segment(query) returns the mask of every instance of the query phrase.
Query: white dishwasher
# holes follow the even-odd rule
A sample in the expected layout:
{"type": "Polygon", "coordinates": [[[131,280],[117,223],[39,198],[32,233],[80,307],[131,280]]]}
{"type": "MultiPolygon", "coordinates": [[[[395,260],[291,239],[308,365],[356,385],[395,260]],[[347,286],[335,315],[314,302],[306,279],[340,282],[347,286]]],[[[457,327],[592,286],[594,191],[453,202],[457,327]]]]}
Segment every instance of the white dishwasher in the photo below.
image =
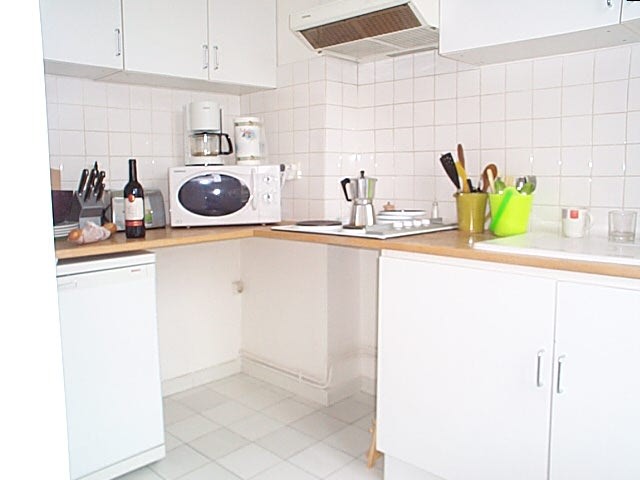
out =
{"type": "Polygon", "coordinates": [[[155,276],[155,254],[146,252],[58,261],[57,276],[60,316],[71,479],[96,480],[111,479],[162,458],[165,454],[156,311],[155,276]]]}

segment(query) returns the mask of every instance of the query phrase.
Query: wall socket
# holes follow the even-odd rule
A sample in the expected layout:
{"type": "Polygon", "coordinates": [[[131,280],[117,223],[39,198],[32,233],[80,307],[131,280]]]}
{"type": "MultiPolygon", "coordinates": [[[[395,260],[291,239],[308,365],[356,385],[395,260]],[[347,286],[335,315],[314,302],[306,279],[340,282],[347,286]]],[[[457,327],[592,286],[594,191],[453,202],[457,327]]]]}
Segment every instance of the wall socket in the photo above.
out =
{"type": "Polygon", "coordinates": [[[283,164],[284,166],[285,180],[288,181],[298,179],[302,177],[302,173],[300,163],[294,164],[283,164]]]}

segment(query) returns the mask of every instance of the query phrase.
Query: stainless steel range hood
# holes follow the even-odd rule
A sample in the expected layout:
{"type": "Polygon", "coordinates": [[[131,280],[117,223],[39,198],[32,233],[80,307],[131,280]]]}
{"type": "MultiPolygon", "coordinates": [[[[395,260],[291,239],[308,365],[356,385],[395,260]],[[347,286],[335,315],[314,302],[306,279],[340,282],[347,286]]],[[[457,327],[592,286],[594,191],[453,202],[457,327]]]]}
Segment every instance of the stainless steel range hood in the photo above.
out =
{"type": "Polygon", "coordinates": [[[341,57],[361,61],[372,60],[383,57],[391,57],[417,51],[436,49],[438,45],[438,0],[338,0],[290,15],[290,27],[308,47],[320,53],[324,52],[341,57]]]}

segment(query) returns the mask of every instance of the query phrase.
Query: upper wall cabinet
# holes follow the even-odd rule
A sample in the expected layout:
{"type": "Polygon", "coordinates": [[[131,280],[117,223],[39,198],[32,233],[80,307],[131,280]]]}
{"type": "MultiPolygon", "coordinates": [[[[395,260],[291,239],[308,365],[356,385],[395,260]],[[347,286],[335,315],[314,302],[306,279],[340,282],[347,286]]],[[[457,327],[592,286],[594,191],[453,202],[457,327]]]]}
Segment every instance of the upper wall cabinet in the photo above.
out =
{"type": "Polygon", "coordinates": [[[634,0],[624,0],[622,7],[622,19],[623,25],[635,31],[640,33],[640,1],[634,0]]]}
{"type": "Polygon", "coordinates": [[[46,73],[72,75],[114,81],[183,88],[191,88],[239,94],[276,86],[276,0],[121,0],[41,0],[41,10],[46,73]]]}
{"type": "Polygon", "coordinates": [[[214,81],[270,87],[276,87],[276,2],[271,0],[209,0],[209,39],[210,57],[209,78],[214,81]]]}
{"type": "Polygon", "coordinates": [[[207,80],[208,51],[207,40],[207,0],[123,0],[124,45],[125,59],[124,66],[126,71],[148,73],[193,79],[207,80]]]}
{"type": "Polygon", "coordinates": [[[40,3],[44,58],[47,73],[75,75],[82,70],[84,75],[95,79],[123,68],[122,33],[122,24],[120,0],[41,0],[40,3]]]}
{"type": "Polygon", "coordinates": [[[496,0],[489,2],[471,2],[464,0],[446,0],[441,3],[440,54],[465,62],[480,65],[613,46],[640,40],[640,36],[623,21],[623,10],[631,20],[640,16],[640,8],[628,0],[609,0],[540,0],[533,2],[514,2],[510,0],[496,0]]]}

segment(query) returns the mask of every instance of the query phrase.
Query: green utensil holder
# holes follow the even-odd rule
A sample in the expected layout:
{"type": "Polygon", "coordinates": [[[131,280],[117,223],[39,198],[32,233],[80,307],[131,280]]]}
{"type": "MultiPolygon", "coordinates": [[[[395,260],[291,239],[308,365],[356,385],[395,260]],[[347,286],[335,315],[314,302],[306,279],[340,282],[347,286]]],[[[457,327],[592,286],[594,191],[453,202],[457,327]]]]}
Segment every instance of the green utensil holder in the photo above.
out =
{"type": "Polygon", "coordinates": [[[528,229],[530,215],[533,199],[533,195],[528,195],[519,193],[514,190],[512,193],[489,194],[489,202],[492,219],[490,227],[490,231],[497,236],[507,236],[525,233],[528,229]]]}

